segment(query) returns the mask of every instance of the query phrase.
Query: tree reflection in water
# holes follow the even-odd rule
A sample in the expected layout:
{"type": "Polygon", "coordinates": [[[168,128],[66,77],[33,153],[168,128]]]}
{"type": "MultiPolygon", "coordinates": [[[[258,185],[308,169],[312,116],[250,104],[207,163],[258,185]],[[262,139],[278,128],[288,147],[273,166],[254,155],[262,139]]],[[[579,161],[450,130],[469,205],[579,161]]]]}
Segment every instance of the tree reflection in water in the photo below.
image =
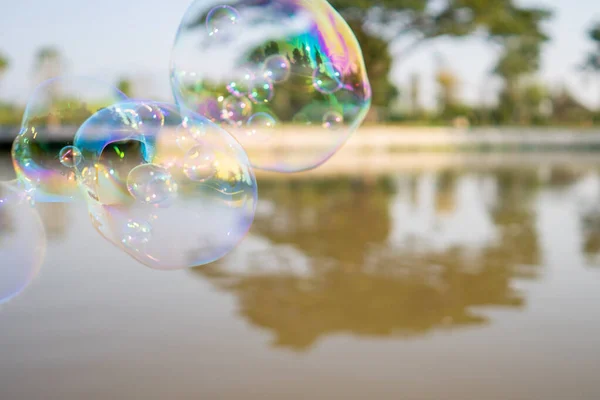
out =
{"type": "Polygon", "coordinates": [[[400,178],[384,178],[374,181],[360,179],[277,183],[263,183],[261,187],[261,206],[250,238],[234,254],[219,263],[193,270],[238,298],[241,315],[253,325],[266,329],[275,335],[274,345],[304,350],[326,335],[347,333],[374,337],[422,335],[437,329],[483,325],[489,321],[484,306],[519,308],[525,304],[524,296],[512,286],[516,280],[536,278],[540,258],[531,204],[538,188],[536,172],[501,171],[493,173],[464,175],[455,171],[431,176],[417,175],[400,178]],[[472,242],[452,233],[473,229],[485,219],[489,219],[493,235],[485,242],[472,242]],[[417,220],[402,220],[421,213],[430,213],[433,217],[417,220]],[[263,243],[256,250],[251,243],[263,243]]]}

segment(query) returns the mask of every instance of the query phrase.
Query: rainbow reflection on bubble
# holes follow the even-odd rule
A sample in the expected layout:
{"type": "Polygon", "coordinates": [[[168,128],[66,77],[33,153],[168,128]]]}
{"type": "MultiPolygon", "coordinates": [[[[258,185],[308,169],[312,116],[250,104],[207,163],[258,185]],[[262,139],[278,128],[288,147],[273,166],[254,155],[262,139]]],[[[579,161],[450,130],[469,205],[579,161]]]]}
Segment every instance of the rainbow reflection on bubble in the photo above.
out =
{"type": "Polygon", "coordinates": [[[91,78],[64,76],[48,80],[40,84],[29,98],[23,118],[20,132],[13,143],[12,152],[13,163],[18,179],[27,187],[36,191],[34,199],[38,202],[59,202],[72,200],[77,193],[77,185],[72,163],[81,162],[76,149],[72,149],[73,139],[77,128],[89,117],[100,109],[128,98],[123,93],[106,83],[91,78]]]}
{"type": "Polygon", "coordinates": [[[92,223],[101,235],[143,264],[155,269],[177,269],[202,265],[223,257],[241,241],[252,225],[257,199],[257,187],[255,177],[245,152],[231,135],[204,117],[170,104],[150,102],[129,101],[111,106],[99,111],[88,119],[77,132],[73,145],[82,153],[82,161],[75,167],[79,184],[86,198],[92,223]],[[162,115],[165,119],[159,129],[153,124],[147,124],[139,110],[146,110],[142,115],[162,115]]]}
{"type": "Polygon", "coordinates": [[[327,160],[340,148],[363,121],[370,107],[371,91],[360,47],[352,31],[342,17],[325,0],[274,0],[264,1],[246,0],[230,1],[221,5],[204,0],[195,0],[184,15],[175,40],[171,62],[171,84],[176,101],[181,105],[201,113],[233,134],[245,148],[255,168],[284,172],[292,172],[314,168],[327,160]],[[268,123],[255,123],[249,135],[247,127],[250,121],[265,121],[264,114],[273,117],[268,123]],[[301,146],[309,135],[311,146],[301,146]]]}

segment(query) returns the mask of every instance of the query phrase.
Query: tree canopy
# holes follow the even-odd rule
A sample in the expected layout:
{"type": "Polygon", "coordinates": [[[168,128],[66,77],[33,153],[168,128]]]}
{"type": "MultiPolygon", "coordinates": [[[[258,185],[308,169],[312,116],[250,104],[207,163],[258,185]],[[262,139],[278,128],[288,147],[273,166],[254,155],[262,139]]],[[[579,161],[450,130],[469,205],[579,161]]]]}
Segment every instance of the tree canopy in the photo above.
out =
{"type": "MultiPolygon", "coordinates": [[[[364,50],[369,48],[373,42],[384,40],[388,44],[401,37],[410,39],[408,45],[397,54],[386,52],[380,52],[382,58],[402,56],[415,49],[424,41],[442,37],[463,37],[469,35],[478,35],[499,45],[501,50],[499,60],[494,72],[505,80],[508,86],[521,74],[535,71],[538,67],[541,45],[549,39],[542,29],[541,24],[551,17],[551,11],[536,7],[521,7],[513,0],[452,0],[440,6],[433,0],[331,0],[331,4],[342,13],[356,33],[364,50]]],[[[378,91],[391,86],[388,77],[391,61],[386,71],[373,72],[377,66],[378,58],[370,58],[367,49],[365,61],[369,75],[373,81],[374,105],[386,106],[387,96],[378,96],[378,91]]]]}

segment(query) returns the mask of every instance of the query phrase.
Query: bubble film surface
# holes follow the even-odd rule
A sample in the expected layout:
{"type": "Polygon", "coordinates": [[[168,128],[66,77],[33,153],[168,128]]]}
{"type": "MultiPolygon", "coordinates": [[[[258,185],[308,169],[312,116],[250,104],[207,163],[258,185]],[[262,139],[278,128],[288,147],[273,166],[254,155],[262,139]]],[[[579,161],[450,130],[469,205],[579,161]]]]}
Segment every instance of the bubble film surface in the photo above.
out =
{"type": "Polygon", "coordinates": [[[129,101],[100,110],[86,121],[77,132],[73,146],[81,151],[82,161],[75,167],[79,184],[87,201],[91,221],[100,234],[143,264],[156,269],[177,269],[207,264],[225,255],[242,240],[252,224],[257,198],[256,181],[246,154],[237,141],[228,133],[202,116],[171,104],[129,101]],[[162,124],[157,130],[157,125],[144,122],[148,115],[162,115],[162,124]]]}
{"type": "Polygon", "coordinates": [[[178,103],[205,116],[231,132],[245,148],[253,165],[261,169],[290,172],[314,168],[328,159],[339,149],[362,122],[370,106],[371,91],[359,45],[351,30],[341,16],[325,0],[249,0],[227,1],[196,0],[188,9],[179,28],[172,53],[171,68],[171,82],[175,98],[178,103]]]}
{"type": "Polygon", "coordinates": [[[12,299],[26,289],[39,272],[45,254],[46,244],[44,228],[37,212],[30,204],[28,196],[16,182],[0,182],[0,305],[12,299]]]}
{"type": "Polygon", "coordinates": [[[32,94],[27,104],[19,134],[13,143],[12,154],[14,166],[19,180],[28,187],[36,189],[35,200],[39,202],[70,201],[77,193],[77,185],[73,168],[75,163],[80,162],[78,151],[72,148],[74,135],[80,125],[98,110],[126,99],[125,95],[107,83],[89,78],[81,77],[59,77],[41,83],[32,94]]]}

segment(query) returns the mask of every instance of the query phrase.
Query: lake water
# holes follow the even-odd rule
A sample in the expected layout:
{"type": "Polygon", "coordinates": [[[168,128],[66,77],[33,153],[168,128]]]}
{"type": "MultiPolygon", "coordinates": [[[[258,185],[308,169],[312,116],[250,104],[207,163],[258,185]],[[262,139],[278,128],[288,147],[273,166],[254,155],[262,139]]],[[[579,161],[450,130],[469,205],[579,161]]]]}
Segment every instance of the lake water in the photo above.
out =
{"type": "MultiPolygon", "coordinates": [[[[185,271],[159,272],[143,267],[102,240],[93,229],[82,205],[44,204],[39,210],[48,234],[47,258],[38,276],[21,296],[0,307],[0,400],[215,399],[439,399],[450,400],[600,399],[600,153],[596,163],[566,155],[540,164],[508,162],[480,168],[476,165],[394,170],[380,174],[261,180],[258,213],[250,235],[234,252],[216,264],[185,271]]],[[[10,176],[10,163],[1,159],[0,175],[10,176]]]]}

